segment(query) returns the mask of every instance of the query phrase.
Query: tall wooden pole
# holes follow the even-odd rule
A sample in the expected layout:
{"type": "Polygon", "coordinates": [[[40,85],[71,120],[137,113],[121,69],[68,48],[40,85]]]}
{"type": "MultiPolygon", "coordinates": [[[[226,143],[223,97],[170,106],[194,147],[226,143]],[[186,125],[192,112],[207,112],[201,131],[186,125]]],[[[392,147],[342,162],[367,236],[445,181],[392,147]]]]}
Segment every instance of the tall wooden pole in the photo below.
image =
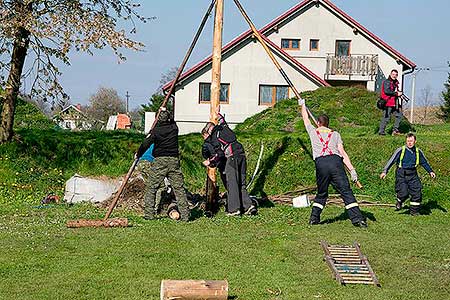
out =
{"type": "MultiPolygon", "coordinates": [[[[213,43],[212,66],[212,73],[210,105],[210,121],[216,124],[218,117],[217,112],[219,111],[220,101],[221,73],[222,47],[223,17],[223,12],[224,0],[217,0],[215,8],[215,17],[214,28],[213,43]]],[[[208,168],[207,185],[207,211],[214,213],[217,211],[217,193],[218,195],[216,180],[216,172],[215,168],[208,168]]]]}

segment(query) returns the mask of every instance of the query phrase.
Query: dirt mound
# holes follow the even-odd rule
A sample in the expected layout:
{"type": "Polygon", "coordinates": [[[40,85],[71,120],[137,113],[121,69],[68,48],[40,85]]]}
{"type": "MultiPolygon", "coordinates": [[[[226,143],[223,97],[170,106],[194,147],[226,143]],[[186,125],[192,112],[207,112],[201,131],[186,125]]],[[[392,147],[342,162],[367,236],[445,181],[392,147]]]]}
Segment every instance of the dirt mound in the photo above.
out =
{"type": "MultiPolygon", "coordinates": [[[[119,198],[116,208],[123,209],[131,210],[135,211],[139,213],[143,213],[144,207],[145,183],[141,176],[131,177],[128,182],[122,194],[119,198]]],[[[98,205],[105,208],[109,206],[117,194],[113,194],[110,198],[103,202],[98,205]]]]}
{"type": "MultiPolygon", "coordinates": [[[[142,215],[144,211],[144,202],[145,190],[146,186],[144,180],[140,174],[130,178],[122,194],[119,198],[116,208],[130,210],[134,211],[142,215]]],[[[175,202],[175,196],[172,190],[168,193],[165,189],[161,194],[161,202],[159,210],[160,213],[163,213],[167,211],[168,207],[171,203],[175,202]]],[[[197,194],[193,194],[186,190],[187,201],[194,205],[198,203],[204,202],[204,196],[197,194]]],[[[100,207],[107,208],[112,202],[116,195],[117,194],[113,194],[110,198],[103,202],[99,204],[100,207]]]]}

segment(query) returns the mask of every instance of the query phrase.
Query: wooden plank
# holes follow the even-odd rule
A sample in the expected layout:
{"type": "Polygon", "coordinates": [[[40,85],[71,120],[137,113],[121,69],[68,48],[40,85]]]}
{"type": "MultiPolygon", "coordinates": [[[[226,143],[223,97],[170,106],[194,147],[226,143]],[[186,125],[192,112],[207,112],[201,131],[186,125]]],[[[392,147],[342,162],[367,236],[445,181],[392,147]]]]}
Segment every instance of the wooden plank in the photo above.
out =
{"type": "Polygon", "coordinates": [[[346,282],[346,283],[350,281],[367,282],[372,282],[370,283],[375,284],[372,279],[371,277],[343,277],[344,282],[346,282]]]}
{"type": "Polygon", "coordinates": [[[364,274],[358,273],[340,273],[343,278],[370,278],[368,279],[372,280],[372,278],[370,274],[368,273],[364,274]]]}
{"type": "Polygon", "coordinates": [[[357,273],[365,274],[370,273],[368,269],[356,268],[341,268],[337,267],[337,268],[341,273],[352,274],[359,274],[357,273]]]}
{"type": "Polygon", "coordinates": [[[359,281],[349,280],[344,282],[346,283],[344,284],[361,284],[374,285],[374,282],[370,281],[359,281]]]}
{"type": "Polygon", "coordinates": [[[355,251],[346,251],[338,250],[340,251],[336,250],[330,250],[330,253],[337,254],[337,255],[341,254],[346,255],[360,255],[355,251]]]}
{"type": "Polygon", "coordinates": [[[337,268],[337,270],[338,270],[340,274],[362,274],[366,275],[369,274],[370,276],[370,272],[367,270],[345,270],[337,268]]]}
{"type": "Polygon", "coordinates": [[[204,280],[163,280],[161,283],[160,299],[163,300],[182,299],[189,300],[199,299],[210,300],[224,300],[228,299],[228,282],[225,280],[216,281],[204,280]]]}
{"type": "Polygon", "coordinates": [[[359,264],[363,264],[361,259],[359,258],[337,258],[333,257],[333,258],[335,261],[335,263],[348,263],[359,264]]]}
{"type": "Polygon", "coordinates": [[[332,253],[331,253],[333,257],[333,258],[338,259],[356,259],[360,260],[362,259],[358,256],[360,255],[344,255],[342,254],[336,255],[332,253]]]}

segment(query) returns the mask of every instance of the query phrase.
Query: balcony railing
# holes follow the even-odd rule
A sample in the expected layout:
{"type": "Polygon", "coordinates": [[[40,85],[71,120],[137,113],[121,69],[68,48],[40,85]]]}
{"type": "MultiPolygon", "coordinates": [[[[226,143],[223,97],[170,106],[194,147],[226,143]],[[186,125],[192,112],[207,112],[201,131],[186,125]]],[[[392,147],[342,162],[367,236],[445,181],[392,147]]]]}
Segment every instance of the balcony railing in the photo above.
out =
{"type": "Polygon", "coordinates": [[[326,76],[328,80],[330,75],[345,75],[350,77],[353,76],[368,76],[372,78],[377,75],[378,65],[378,55],[361,55],[341,56],[337,56],[333,54],[327,54],[327,59],[326,76]]]}

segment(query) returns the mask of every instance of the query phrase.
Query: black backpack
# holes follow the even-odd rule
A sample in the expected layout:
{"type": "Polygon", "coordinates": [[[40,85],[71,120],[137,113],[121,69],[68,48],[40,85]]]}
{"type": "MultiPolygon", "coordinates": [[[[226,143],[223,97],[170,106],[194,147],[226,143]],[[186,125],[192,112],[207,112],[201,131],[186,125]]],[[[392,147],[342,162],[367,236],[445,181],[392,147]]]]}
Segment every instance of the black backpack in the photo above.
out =
{"type": "Polygon", "coordinates": [[[383,110],[386,108],[386,102],[387,104],[386,100],[385,100],[380,97],[378,100],[376,105],[378,109],[383,110]]]}

